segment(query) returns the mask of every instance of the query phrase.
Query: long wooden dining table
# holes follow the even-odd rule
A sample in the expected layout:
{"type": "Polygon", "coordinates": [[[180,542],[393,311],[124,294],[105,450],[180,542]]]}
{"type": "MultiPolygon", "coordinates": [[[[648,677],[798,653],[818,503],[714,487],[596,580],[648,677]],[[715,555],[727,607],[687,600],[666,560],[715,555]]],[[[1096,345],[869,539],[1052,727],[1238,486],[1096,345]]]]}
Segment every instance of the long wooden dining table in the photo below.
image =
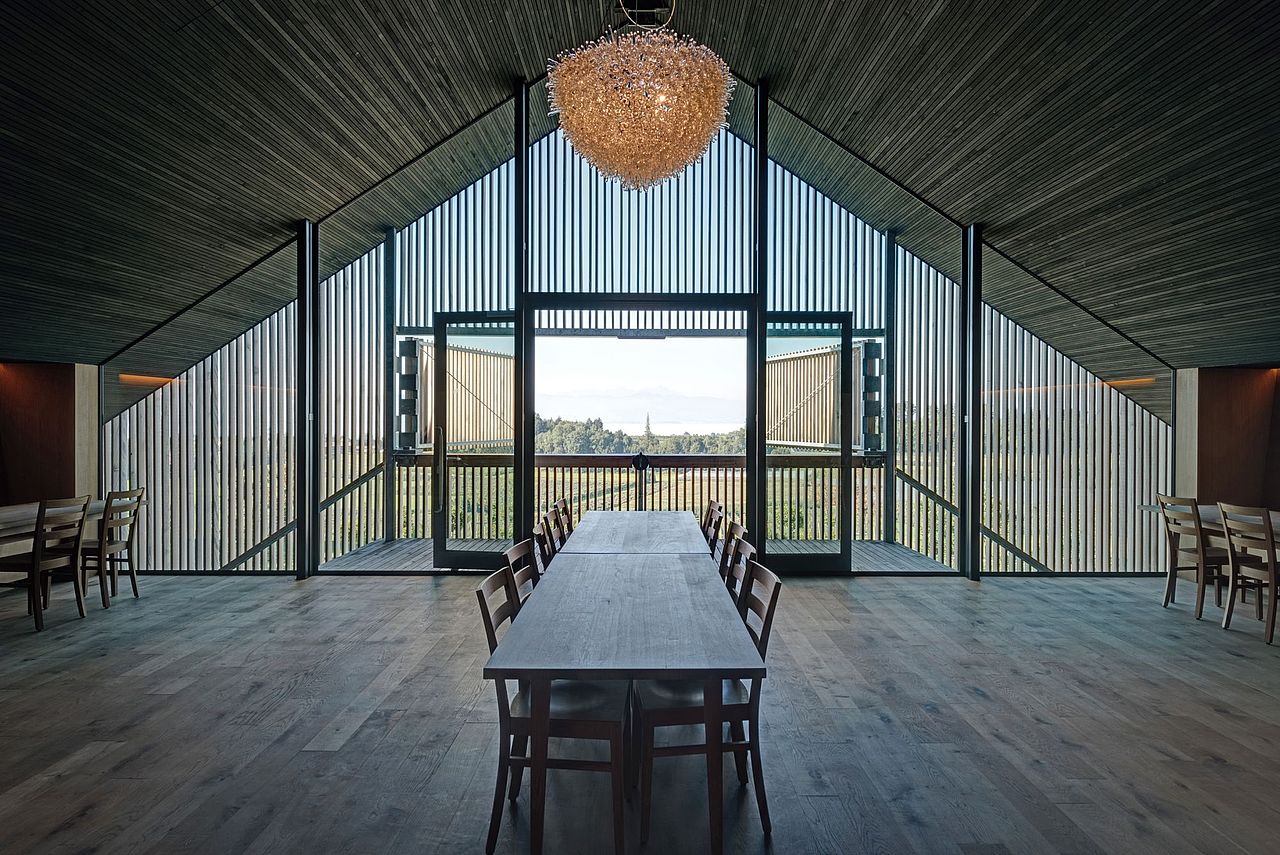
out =
{"type": "MultiPolygon", "coordinates": [[[[1225,546],[1225,532],[1220,508],[1215,504],[1197,504],[1202,526],[1206,531],[1213,545],[1225,546]]],[[[1280,510],[1268,510],[1275,540],[1280,544],[1280,510]]],[[[1142,510],[1158,514],[1161,508],[1157,505],[1151,504],[1139,506],[1142,510]]],[[[1183,509],[1188,509],[1187,505],[1173,505],[1172,507],[1183,509]]]]}
{"type": "Polygon", "coordinates": [[[708,545],[695,519],[688,512],[658,511],[588,511],[559,552],[573,554],[709,554],[708,545]]]}
{"type": "MultiPolygon", "coordinates": [[[[39,503],[33,502],[4,506],[0,506],[0,558],[31,552],[33,543],[32,538],[24,535],[32,530],[38,517],[39,503]]],[[[89,503],[86,513],[86,522],[101,518],[105,508],[105,500],[94,500],[89,503]]],[[[95,529],[86,528],[86,534],[95,529]]]]}
{"type": "Polygon", "coordinates": [[[487,679],[527,681],[531,694],[530,797],[531,852],[541,853],[544,821],[551,681],[558,679],[619,680],[660,679],[697,679],[705,682],[705,732],[711,852],[723,852],[723,776],[721,680],[764,678],[767,670],[702,541],[698,552],[641,552],[628,549],[690,543],[688,532],[702,538],[693,515],[638,511],[608,514],[589,512],[543,576],[482,671],[487,679]],[[588,544],[598,524],[602,530],[668,532],[661,541],[646,537],[616,539],[608,552],[575,552],[567,548],[586,531],[588,544]]]}

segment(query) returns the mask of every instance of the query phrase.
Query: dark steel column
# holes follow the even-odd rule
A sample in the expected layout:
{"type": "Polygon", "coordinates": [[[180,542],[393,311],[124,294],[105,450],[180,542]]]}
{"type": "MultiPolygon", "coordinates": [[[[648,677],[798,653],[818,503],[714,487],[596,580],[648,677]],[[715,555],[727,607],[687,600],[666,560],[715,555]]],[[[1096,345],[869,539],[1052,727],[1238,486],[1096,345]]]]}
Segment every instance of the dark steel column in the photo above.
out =
{"type": "Polygon", "coordinates": [[[982,225],[972,224],[963,228],[962,271],[960,287],[959,355],[960,359],[959,402],[958,496],[957,503],[959,509],[958,564],[960,572],[971,580],[978,580],[980,573],[981,442],[982,242],[982,225]]]}
{"type": "Polygon", "coordinates": [[[767,555],[764,506],[767,475],[765,467],[765,441],[762,419],[765,408],[766,325],[764,316],[767,308],[768,258],[767,204],[768,200],[768,85],[764,79],[756,84],[754,122],[755,138],[753,188],[753,261],[752,280],[754,307],[748,319],[747,386],[747,408],[746,441],[747,447],[746,492],[748,505],[747,526],[763,560],[767,555]]]}
{"type": "Polygon", "coordinates": [[[515,271],[514,294],[515,327],[514,334],[515,368],[514,390],[515,458],[515,491],[513,535],[516,543],[530,535],[535,512],[534,453],[534,317],[527,309],[529,262],[528,229],[529,207],[529,84],[522,80],[516,85],[514,111],[514,191],[515,271]]]}
{"type": "Polygon", "coordinates": [[[1171,437],[1169,475],[1169,482],[1165,493],[1172,495],[1178,495],[1177,467],[1178,451],[1177,437],[1178,433],[1177,421],[1178,411],[1178,370],[1171,368],[1169,372],[1170,384],[1170,413],[1171,437]]]}
{"type": "Polygon", "coordinates": [[[382,267],[383,291],[383,396],[383,502],[384,516],[383,539],[389,542],[398,537],[398,494],[394,454],[399,414],[399,397],[397,371],[398,347],[396,336],[398,308],[399,234],[395,228],[388,228],[383,246],[382,267]]]}
{"type": "Polygon", "coordinates": [[[897,340],[897,244],[895,231],[889,229],[885,234],[885,251],[882,288],[884,302],[883,315],[884,329],[882,407],[884,446],[884,469],[882,487],[882,540],[896,543],[896,456],[897,434],[896,414],[897,340]]]}
{"type": "Polygon", "coordinates": [[[98,497],[105,500],[111,488],[111,481],[107,466],[105,431],[106,419],[105,384],[106,362],[97,365],[97,441],[98,457],[97,461],[98,473],[98,497]]]}
{"type": "Polygon", "coordinates": [[[319,424],[316,411],[318,407],[318,327],[319,323],[318,226],[310,220],[303,220],[297,226],[297,294],[295,400],[297,424],[295,470],[296,498],[295,550],[297,579],[305,579],[317,572],[319,556],[319,424]]]}

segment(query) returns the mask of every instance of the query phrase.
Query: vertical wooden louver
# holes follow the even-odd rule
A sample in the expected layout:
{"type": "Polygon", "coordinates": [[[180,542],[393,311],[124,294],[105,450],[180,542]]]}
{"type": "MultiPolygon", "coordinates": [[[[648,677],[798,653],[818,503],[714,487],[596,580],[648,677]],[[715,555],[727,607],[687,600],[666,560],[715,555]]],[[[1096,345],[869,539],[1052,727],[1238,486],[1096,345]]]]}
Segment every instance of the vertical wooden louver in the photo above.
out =
{"type": "MultiPolygon", "coordinates": [[[[1167,484],[1172,441],[1170,426],[988,306],[984,326],[983,570],[1000,573],[1149,571],[1158,568],[1161,547],[1153,519],[1138,509],[1167,484]]],[[[138,544],[144,569],[192,571],[293,570],[293,305],[286,306],[104,425],[110,487],[146,486],[149,492],[138,544]]],[[[599,179],[554,132],[530,148],[530,288],[541,293],[742,294],[751,290],[752,148],[725,130],[706,158],[677,178],[646,193],[627,193],[599,179]]],[[[957,289],[955,283],[906,250],[897,249],[896,538],[907,546],[952,567],[956,558],[957,289]]],[[[322,283],[322,558],[330,559],[378,538],[382,529],[382,350],[381,249],[374,249],[322,283]]],[[[507,162],[402,229],[397,326],[424,334],[439,311],[508,310],[514,305],[513,167],[507,162]]],[[[871,335],[884,324],[885,236],[786,170],[770,164],[767,305],[772,310],[850,312],[855,327],[871,335]]],[[[557,314],[550,324],[578,329],[644,328],[677,322],[687,329],[737,334],[743,321],[726,313],[684,312],[664,318],[593,311],[557,314]]],[[[395,472],[401,536],[428,536],[430,470],[404,467],[395,472]]],[[[853,469],[855,537],[877,538],[884,469],[853,469]]],[[[706,487],[737,476],[734,466],[721,460],[706,487]]],[[[624,476],[606,465],[582,477],[624,476]]],[[[558,463],[552,478],[576,478],[558,463]]]]}

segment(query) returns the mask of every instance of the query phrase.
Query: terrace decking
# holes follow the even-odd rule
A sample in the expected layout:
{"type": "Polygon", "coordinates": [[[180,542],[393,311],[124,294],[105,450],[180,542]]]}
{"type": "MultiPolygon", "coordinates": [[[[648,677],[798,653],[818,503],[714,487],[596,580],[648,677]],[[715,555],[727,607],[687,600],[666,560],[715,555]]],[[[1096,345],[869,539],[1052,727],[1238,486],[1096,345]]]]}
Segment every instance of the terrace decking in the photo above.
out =
{"type": "MultiPolygon", "coordinates": [[[[431,539],[400,539],[389,543],[378,541],[322,564],[322,572],[345,572],[366,571],[385,572],[423,571],[434,569],[433,545],[431,539]]],[[[855,573],[918,574],[955,574],[954,570],[904,546],[880,541],[853,541],[851,545],[852,559],[851,570],[855,573]]],[[[777,541],[770,544],[771,551],[793,554],[803,554],[814,550],[814,541],[777,541]]],[[[497,540],[485,543],[485,548],[494,551],[504,549],[510,542],[497,540]]]]}
{"type": "MultiPolygon", "coordinates": [[[[1159,609],[1160,579],[933,579],[786,579],[763,699],[764,759],[774,820],[772,852],[954,853],[1274,851],[1274,807],[1265,796],[1280,787],[1280,754],[1268,734],[1280,723],[1280,649],[1263,644],[1251,609],[1239,610],[1232,632],[1190,617],[1190,596],[1168,610],[1159,609]]],[[[0,743],[0,851],[367,851],[443,853],[481,851],[498,740],[492,689],[480,676],[487,654],[470,578],[324,578],[303,583],[259,577],[146,578],[139,601],[126,596],[80,621],[67,586],[56,586],[45,634],[31,634],[22,592],[0,595],[0,743]]],[[[591,775],[552,772],[547,822],[548,852],[606,851],[610,844],[607,790],[591,775]]],[[[657,764],[652,852],[697,851],[706,822],[705,784],[698,757],[657,764]]],[[[725,764],[726,841],[731,852],[761,850],[754,799],[725,764]]],[[[527,851],[528,789],[503,820],[499,852],[527,851]]],[[[628,808],[629,837],[636,834],[636,800],[628,808]]]]}

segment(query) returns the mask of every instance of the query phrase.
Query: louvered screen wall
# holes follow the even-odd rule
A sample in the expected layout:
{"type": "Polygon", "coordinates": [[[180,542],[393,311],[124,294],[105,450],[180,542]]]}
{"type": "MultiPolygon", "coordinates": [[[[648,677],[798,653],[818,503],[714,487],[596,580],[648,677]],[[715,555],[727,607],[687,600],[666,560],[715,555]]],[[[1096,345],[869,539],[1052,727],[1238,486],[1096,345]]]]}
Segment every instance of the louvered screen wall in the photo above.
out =
{"type": "Polygon", "coordinates": [[[383,523],[382,481],[383,471],[382,407],[383,403],[383,300],[382,269],[383,251],[380,246],[321,283],[319,358],[320,477],[322,501],[320,535],[322,563],[382,537],[383,523]]]}
{"type": "MultiPolygon", "coordinates": [[[[1154,521],[1136,507],[1167,482],[1171,438],[1169,426],[988,307],[984,346],[987,398],[984,568],[996,572],[1142,571],[1159,566],[1154,521]]],[[[105,427],[110,486],[146,485],[149,493],[139,544],[146,570],[292,570],[293,308],[291,304],[111,420],[105,427]]],[[[531,149],[531,289],[541,292],[737,294],[750,290],[752,149],[726,130],[717,139],[708,158],[671,183],[644,194],[625,193],[599,179],[573,155],[558,132],[544,137],[531,149]]],[[[898,457],[897,540],[947,565],[955,565],[956,285],[922,261],[898,250],[898,457]]],[[[381,487],[381,251],[376,249],[322,283],[323,556],[331,559],[378,537],[382,527],[381,487]]],[[[514,300],[513,167],[507,162],[402,230],[398,324],[425,330],[439,311],[510,309],[514,300]]],[[[789,172],[770,164],[768,305],[771,309],[849,311],[860,329],[883,325],[884,236],[789,172]]],[[[401,535],[427,536],[429,469],[397,470],[401,535]]],[[[883,492],[881,469],[855,470],[855,501],[874,510],[883,492]]],[[[680,324],[722,334],[734,332],[728,313],[685,313],[680,324]]],[[[600,311],[556,318],[558,326],[605,327],[618,320],[600,311]]],[[[858,536],[876,536],[875,524],[858,536]]]]}
{"type": "MultiPolygon", "coordinates": [[[[983,427],[982,568],[987,573],[1156,571],[1163,567],[1165,543],[1154,515],[1140,510],[1159,492],[1168,492],[1173,433],[1169,425],[988,306],[983,311],[983,427]]],[[[1129,383],[1149,383],[1153,378],[1133,378],[1129,383]]]]}
{"type": "Polygon", "coordinates": [[[147,488],[137,539],[140,567],[147,571],[292,571],[294,551],[295,481],[293,469],[296,412],[294,402],[296,304],[291,303],[103,425],[109,489],[147,488]]]}

